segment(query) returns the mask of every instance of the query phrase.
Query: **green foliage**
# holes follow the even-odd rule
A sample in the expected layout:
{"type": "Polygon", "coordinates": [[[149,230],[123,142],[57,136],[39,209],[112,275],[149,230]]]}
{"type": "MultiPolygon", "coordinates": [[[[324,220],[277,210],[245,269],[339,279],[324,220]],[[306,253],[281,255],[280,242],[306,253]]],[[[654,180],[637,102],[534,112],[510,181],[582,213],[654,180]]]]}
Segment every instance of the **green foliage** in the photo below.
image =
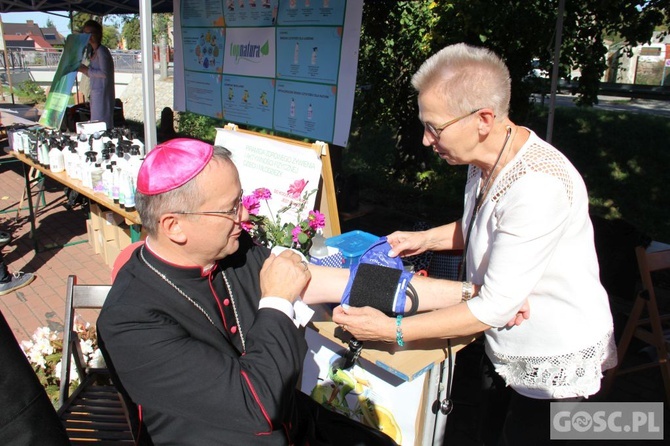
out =
{"type": "Polygon", "coordinates": [[[126,49],[136,50],[141,48],[140,37],[140,24],[138,16],[134,15],[132,18],[125,22],[122,28],[122,36],[125,41],[126,45],[126,49]]]}
{"type": "Polygon", "coordinates": [[[158,13],[153,15],[153,29],[152,33],[153,43],[160,43],[160,38],[164,36],[168,37],[169,27],[172,21],[172,14],[168,13],[158,13]]]}
{"type": "MultiPolygon", "coordinates": [[[[510,3],[506,0],[471,0],[469,1],[377,1],[364,3],[359,55],[358,88],[356,93],[349,153],[355,155],[349,167],[362,168],[371,163],[379,163],[376,173],[395,179],[418,190],[424,190],[438,179],[430,150],[424,150],[421,145],[423,129],[417,117],[416,95],[409,81],[423,61],[446,45],[461,42],[488,47],[504,58],[510,70],[512,92],[510,116],[517,122],[523,123],[530,111],[528,98],[531,91],[548,91],[547,82],[532,83],[526,80],[533,59],[540,59],[540,67],[551,73],[558,1],[534,0],[510,3]],[[384,134],[378,142],[365,137],[371,134],[384,134]]],[[[564,17],[559,75],[567,79],[573,68],[582,70],[575,91],[579,105],[596,104],[599,82],[606,68],[604,36],[615,35],[630,45],[648,41],[655,27],[670,22],[670,3],[665,0],[650,0],[638,9],[637,3],[624,0],[585,0],[578,2],[567,2],[564,17]]]]}
{"type": "Polygon", "coordinates": [[[224,125],[223,121],[213,118],[189,112],[177,112],[178,120],[178,125],[177,132],[185,137],[190,137],[213,143],[216,137],[216,127],[221,127],[224,125]]]}
{"type": "Polygon", "coordinates": [[[46,94],[44,90],[33,80],[29,79],[24,81],[20,83],[14,87],[14,93],[22,102],[27,103],[44,103],[46,100],[46,94]]]}
{"type": "Polygon", "coordinates": [[[106,47],[111,49],[115,49],[118,47],[119,41],[120,36],[118,31],[115,26],[104,25],[103,28],[102,44],[106,47]]]}

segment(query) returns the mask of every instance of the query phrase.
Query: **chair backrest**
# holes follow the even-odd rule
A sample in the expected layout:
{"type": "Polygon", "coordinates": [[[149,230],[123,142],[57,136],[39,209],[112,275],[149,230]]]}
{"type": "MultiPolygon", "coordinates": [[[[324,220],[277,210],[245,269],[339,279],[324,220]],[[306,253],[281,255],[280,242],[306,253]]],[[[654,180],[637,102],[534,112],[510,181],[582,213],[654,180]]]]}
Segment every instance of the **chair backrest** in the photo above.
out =
{"type": "Polygon", "coordinates": [[[74,330],[74,326],[76,317],[75,312],[79,309],[100,309],[104,303],[112,285],[78,285],[76,275],[70,275],[67,279],[66,289],[65,316],[63,334],[63,351],[59,400],[61,405],[68,399],[69,395],[70,367],[73,356],[80,377],[84,376],[86,372],[86,364],[80,347],[78,335],[74,330]]]}
{"type": "Polygon", "coordinates": [[[655,300],[656,295],[651,274],[653,272],[669,269],[670,271],[670,249],[655,251],[649,251],[643,247],[640,246],[636,247],[636,252],[642,284],[644,289],[650,294],[651,298],[655,300]]]}

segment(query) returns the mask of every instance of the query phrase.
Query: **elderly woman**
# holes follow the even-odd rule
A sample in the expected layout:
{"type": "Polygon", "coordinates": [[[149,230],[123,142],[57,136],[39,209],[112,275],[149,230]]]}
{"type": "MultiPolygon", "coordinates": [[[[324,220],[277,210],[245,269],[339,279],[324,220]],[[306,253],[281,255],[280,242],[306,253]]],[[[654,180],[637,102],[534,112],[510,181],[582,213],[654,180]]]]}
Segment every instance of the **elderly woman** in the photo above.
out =
{"type": "MultiPolygon", "coordinates": [[[[511,84],[508,69],[500,58],[487,49],[458,44],[445,48],[427,60],[413,77],[412,82],[418,93],[419,116],[424,126],[423,143],[451,165],[469,165],[464,201],[464,214],[461,220],[422,232],[396,232],[387,237],[393,249],[390,255],[410,256],[429,250],[465,249],[465,274],[460,290],[462,302],[450,307],[405,318],[400,323],[371,308],[335,308],[333,319],[361,340],[379,339],[388,341],[454,337],[484,332],[487,357],[510,390],[509,404],[501,410],[506,419],[500,439],[503,444],[541,444],[549,441],[549,401],[584,398],[599,391],[602,372],[616,363],[612,318],[606,292],[600,283],[586,188],[580,174],[560,152],[526,128],[515,125],[508,117],[511,84]],[[505,327],[525,303],[530,306],[530,318],[517,326],[505,327]]],[[[454,287],[445,280],[445,298],[453,299],[454,287]]]]}

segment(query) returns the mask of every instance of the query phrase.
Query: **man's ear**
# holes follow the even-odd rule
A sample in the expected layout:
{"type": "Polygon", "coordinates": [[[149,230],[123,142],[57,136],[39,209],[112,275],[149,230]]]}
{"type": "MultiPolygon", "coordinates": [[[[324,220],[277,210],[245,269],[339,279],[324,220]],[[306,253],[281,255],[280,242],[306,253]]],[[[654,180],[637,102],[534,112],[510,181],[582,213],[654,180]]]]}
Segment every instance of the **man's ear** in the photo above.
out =
{"type": "Polygon", "coordinates": [[[186,241],[186,234],[182,230],[179,219],[175,214],[165,214],[160,217],[159,224],[159,230],[166,236],[173,241],[178,243],[182,243],[186,241]]]}

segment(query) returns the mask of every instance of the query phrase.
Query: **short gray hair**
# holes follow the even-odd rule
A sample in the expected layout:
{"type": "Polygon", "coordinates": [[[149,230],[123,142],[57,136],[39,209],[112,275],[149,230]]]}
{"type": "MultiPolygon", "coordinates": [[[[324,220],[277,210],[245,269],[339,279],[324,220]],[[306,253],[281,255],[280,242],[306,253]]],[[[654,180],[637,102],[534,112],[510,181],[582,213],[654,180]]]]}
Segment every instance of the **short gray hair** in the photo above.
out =
{"type": "Polygon", "coordinates": [[[511,80],[508,68],[500,57],[486,48],[471,46],[463,43],[459,43],[444,48],[424,62],[412,78],[412,84],[419,93],[431,89],[444,100],[445,106],[449,112],[455,115],[465,114],[481,108],[492,108],[497,118],[501,119],[508,116],[511,91],[511,80]]]}
{"type": "MultiPolygon", "coordinates": [[[[202,202],[202,195],[198,182],[201,172],[188,182],[177,188],[161,194],[151,195],[146,195],[139,192],[135,193],[136,208],[140,216],[143,227],[149,235],[156,235],[158,230],[158,224],[161,216],[166,213],[180,211],[187,211],[197,208],[202,202]]],[[[223,162],[232,162],[231,157],[231,152],[223,146],[213,146],[213,153],[209,163],[214,161],[223,162]]]]}

